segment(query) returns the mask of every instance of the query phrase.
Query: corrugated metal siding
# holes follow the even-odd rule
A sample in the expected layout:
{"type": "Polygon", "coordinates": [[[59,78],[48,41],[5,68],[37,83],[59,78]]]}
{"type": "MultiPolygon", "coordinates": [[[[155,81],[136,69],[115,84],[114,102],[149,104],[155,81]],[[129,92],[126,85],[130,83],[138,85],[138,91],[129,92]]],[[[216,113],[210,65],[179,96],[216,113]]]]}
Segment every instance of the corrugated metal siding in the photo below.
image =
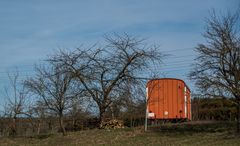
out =
{"type": "Polygon", "coordinates": [[[190,120],[191,118],[190,92],[189,88],[185,85],[184,81],[177,79],[156,79],[149,81],[147,85],[148,91],[148,111],[154,113],[156,119],[173,119],[186,118],[190,120]],[[184,89],[186,86],[186,94],[184,90],[184,89]],[[186,97],[186,102],[185,99],[185,95],[186,97]],[[185,109],[185,105],[186,107],[186,112],[185,109]]]}

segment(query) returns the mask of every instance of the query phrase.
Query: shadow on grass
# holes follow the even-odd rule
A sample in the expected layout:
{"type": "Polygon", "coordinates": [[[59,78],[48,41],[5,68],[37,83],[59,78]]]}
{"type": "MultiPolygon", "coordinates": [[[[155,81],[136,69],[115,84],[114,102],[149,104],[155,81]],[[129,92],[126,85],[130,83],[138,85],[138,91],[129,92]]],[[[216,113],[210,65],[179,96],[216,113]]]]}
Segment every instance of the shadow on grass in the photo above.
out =
{"type": "Polygon", "coordinates": [[[235,130],[235,123],[233,122],[218,122],[212,121],[210,122],[192,122],[180,123],[174,124],[170,123],[159,125],[153,126],[149,126],[149,130],[151,131],[165,133],[175,133],[186,134],[208,132],[206,133],[223,132],[231,132],[235,130]]]}
{"type": "Polygon", "coordinates": [[[29,137],[29,138],[40,139],[40,140],[49,138],[53,136],[53,134],[40,134],[38,135],[34,135],[29,137]]]}

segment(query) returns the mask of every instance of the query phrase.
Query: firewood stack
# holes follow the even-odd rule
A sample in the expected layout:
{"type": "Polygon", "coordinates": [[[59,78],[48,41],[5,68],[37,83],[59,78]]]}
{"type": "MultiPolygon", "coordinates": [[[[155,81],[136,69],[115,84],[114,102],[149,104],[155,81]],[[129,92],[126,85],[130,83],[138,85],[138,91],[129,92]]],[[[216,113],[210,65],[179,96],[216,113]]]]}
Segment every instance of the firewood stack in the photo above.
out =
{"type": "Polygon", "coordinates": [[[123,121],[115,119],[113,119],[111,120],[106,122],[102,122],[100,125],[100,128],[103,129],[115,129],[124,128],[124,126],[123,121]]]}

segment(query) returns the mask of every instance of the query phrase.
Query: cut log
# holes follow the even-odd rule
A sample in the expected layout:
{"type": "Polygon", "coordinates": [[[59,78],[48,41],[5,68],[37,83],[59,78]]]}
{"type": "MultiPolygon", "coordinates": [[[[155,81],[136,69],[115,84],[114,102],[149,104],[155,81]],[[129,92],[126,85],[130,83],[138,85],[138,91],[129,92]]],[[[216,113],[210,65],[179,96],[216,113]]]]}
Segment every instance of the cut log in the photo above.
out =
{"type": "Polygon", "coordinates": [[[106,122],[102,122],[100,125],[100,129],[115,129],[124,128],[123,121],[115,119],[113,119],[111,120],[106,122]]]}

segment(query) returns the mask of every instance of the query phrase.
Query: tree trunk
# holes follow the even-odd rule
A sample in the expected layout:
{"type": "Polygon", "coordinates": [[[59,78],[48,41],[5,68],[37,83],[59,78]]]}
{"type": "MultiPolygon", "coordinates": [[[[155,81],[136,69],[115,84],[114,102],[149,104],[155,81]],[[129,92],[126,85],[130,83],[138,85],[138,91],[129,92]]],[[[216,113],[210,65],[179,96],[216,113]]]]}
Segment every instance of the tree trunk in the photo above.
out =
{"type": "Polygon", "coordinates": [[[48,129],[50,132],[51,134],[53,131],[52,119],[50,119],[52,117],[50,117],[48,122],[48,129]]]}
{"type": "Polygon", "coordinates": [[[105,114],[105,108],[101,107],[99,109],[100,113],[99,118],[99,124],[98,122],[100,128],[101,123],[104,122],[105,118],[104,120],[105,116],[104,118],[105,114]]]}
{"type": "Polygon", "coordinates": [[[16,131],[17,127],[17,124],[16,123],[17,117],[14,116],[13,119],[13,123],[11,131],[11,136],[16,136],[17,134],[17,129],[16,131]]]}
{"type": "Polygon", "coordinates": [[[238,101],[237,104],[237,133],[240,133],[240,103],[238,101]]]}
{"type": "Polygon", "coordinates": [[[76,122],[75,115],[73,115],[72,118],[72,130],[76,131],[76,122]]]}
{"type": "Polygon", "coordinates": [[[40,134],[41,126],[41,122],[38,122],[37,127],[37,134],[39,135],[40,134]]]}
{"type": "Polygon", "coordinates": [[[61,113],[59,116],[59,122],[62,134],[64,135],[62,136],[66,136],[66,131],[64,125],[63,119],[63,115],[61,113]]]}
{"type": "Polygon", "coordinates": [[[115,119],[114,109],[113,104],[114,103],[111,103],[109,109],[110,107],[111,114],[111,118],[114,119],[115,119]]]}

